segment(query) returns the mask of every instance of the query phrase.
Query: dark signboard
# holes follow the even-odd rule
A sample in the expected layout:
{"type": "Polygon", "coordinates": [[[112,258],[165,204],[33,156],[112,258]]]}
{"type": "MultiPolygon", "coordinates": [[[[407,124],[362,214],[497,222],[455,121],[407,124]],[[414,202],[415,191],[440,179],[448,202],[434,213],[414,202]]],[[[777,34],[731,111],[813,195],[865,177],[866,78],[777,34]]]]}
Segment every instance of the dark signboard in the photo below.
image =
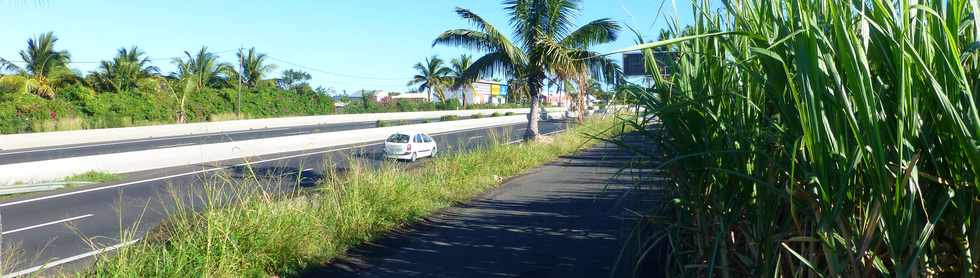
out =
{"type": "Polygon", "coordinates": [[[623,53],[623,68],[625,76],[638,76],[647,75],[644,65],[643,53],[636,52],[638,53],[623,53]]]}

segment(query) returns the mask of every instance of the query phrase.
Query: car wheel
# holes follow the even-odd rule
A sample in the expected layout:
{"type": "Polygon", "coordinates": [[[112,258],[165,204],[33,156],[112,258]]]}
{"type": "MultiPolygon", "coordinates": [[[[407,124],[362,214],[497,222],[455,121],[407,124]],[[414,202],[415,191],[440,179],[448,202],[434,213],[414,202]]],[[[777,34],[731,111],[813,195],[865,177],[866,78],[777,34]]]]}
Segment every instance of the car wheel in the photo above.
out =
{"type": "Polygon", "coordinates": [[[411,156],[410,161],[413,162],[417,161],[417,153],[413,152],[411,156]]]}

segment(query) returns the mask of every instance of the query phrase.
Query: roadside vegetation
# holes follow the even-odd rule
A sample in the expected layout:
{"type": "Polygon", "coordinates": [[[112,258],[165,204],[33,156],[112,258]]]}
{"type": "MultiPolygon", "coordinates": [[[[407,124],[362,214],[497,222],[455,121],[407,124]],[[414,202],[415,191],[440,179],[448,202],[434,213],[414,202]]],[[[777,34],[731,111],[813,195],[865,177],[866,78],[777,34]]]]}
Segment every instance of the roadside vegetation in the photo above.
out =
{"type": "MultiPolygon", "coordinates": [[[[581,13],[580,1],[570,0],[529,0],[525,1],[504,1],[502,5],[509,18],[512,36],[507,36],[504,30],[494,25],[472,10],[460,7],[455,10],[456,14],[473,28],[448,29],[434,39],[433,45],[455,46],[478,52],[483,55],[454,75],[464,80],[497,75],[509,77],[509,89],[515,97],[526,97],[531,106],[526,139],[537,139],[540,135],[538,128],[542,90],[546,80],[553,80],[576,85],[564,86],[566,90],[577,90],[580,96],[588,95],[591,87],[587,84],[603,82],[614,85],[621,84],[622,69],[611,60],[592,51],[592,47],[616,40],[622,26],[608,18],[592,20],[581,26],[576,26],[576,16],[581,13]]],[[[584,98],[578,96],[577,107],[584,107],[584,98]]],[[[453,71],[446,69],[442,76],[447,76],[453,71]]],[[[431,63],[436,57],[426,60],[431,63]]],[[[579,118],[580,123],[585,118],[579,118]]]]}
{"type": "Polygon", "coordinates": [[[261,179],[247,179],[242,183],[218,183],[213,185],[200,197],[205,203],[201,213],[192,213],[192,208],[176,197],[177,209],[171,212],[169,220],[137,244],[120,249],[113,254],[100,256],[92,269],[78,275],[96,277],[159,277],[192,276],[225,277],[281,275],[289,276],[299,274],[305,269],[323,265],[355,245],[369,241],[397,227],[406,225],[438,210],[467,200],[499,184],[505,179],[591,145],[597,142],[585,133],[605,137],[614,135],[619,129],[614,119],[588,121],[554,137],[551,144],[530,143],[509,145],[499,142],[473,151],[447,153],[410,170],[391,163],[375,169],[362,165],[354,158],[342,173],[329,166],[323,181],[315,192],[276,193],[263,191],[252,183],[261,179]],[[231,203],[218,200],[227,192],[234,192],[231,203]]]}
{"type": "Polygon", "coordinates": [[[90,171],[84,173],[70,176],[65,178],[65,181],[70,183],[73,182],[88,182],[97,183],[110,182],[122,180],[126,176],[119,174],[115,174],[106,172],[94,171],[90,171]]]}
{"type": "MultiPolygon", "coordinates": [[[[16,59],[0,59],[0,134],[122,127],[177,123],[344,113],[404,112],[461,109],[463,105],[458,99],[445,97],[443,74],[449,71],[440,65],[440,75],[432,85],[440,94],[439,102],[432,103],[420,100],[403,100],[381,103],[365,96],[354,102],[348,98],[341,100],[348,106],[337,111],[332,89],[310,86],[311,74],[299,70],[287,69],[278,77],[271,75],[277,67],[269,62],[268,56],[253,49],[214,51],[204,47],[175,58],[153,59],[139,47],[120,48],[115,57],[102,61],[94,71],[84,73],[71,68],[72,56],[68,51],[57,48],[58,36],[49,32],[30,39],[16,59]],[[177,69],[169,73],[162,72],[154,63],[172,63],[177,69]],[[222,58],[230,58],[234,63],[223,62],[222,58]]],[[[472,105],[465,108],[508,108],[527,107],[521,104],[509,104],[501,106],[472,105]]],[[[361,91],[361,95],[370,96],[371,91],[361,91]]]]}
{"type": "Polygon", "coordinates": [[[727,1],[723,7],[710,6],[710,1],[691,1],[695,15],[693,26],[674,25],[663,31],[657,41],[636,46],[645,53],[648,72],[655,72],[653,87],[634,86],[628,91],[654,120],[637,129],[646,130],[653,143],[663,144],[664,154],[637,149],[671,180],[648,185],[666,190],[663,209],[649,212],[648,225],[637,230],[633,242],[643,243],[626,249],[620,266],[641,277],[657,276],[672,277],[975,277],[980,275],[980,201],[980,121],[975,97],[980,87],[980,27],[977,1],[881,1],[798,1],[727,1]]]}

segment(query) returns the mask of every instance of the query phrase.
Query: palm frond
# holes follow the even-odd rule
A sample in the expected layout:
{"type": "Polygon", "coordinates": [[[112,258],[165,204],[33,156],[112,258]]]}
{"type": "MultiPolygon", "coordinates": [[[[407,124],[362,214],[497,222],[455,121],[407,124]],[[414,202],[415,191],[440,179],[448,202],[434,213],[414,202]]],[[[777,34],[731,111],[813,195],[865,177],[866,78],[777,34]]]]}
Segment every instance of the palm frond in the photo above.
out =
{"type": "Polygon", "coordinates": [[[617,40],[617,35],[621,28],[617,22],[607,18],[603,18],[588,23],[582,26],[560,40],[560,44],[567,47],[578,48],[582,48],[586,49],[595,45],[611,42],[617,40]]]}

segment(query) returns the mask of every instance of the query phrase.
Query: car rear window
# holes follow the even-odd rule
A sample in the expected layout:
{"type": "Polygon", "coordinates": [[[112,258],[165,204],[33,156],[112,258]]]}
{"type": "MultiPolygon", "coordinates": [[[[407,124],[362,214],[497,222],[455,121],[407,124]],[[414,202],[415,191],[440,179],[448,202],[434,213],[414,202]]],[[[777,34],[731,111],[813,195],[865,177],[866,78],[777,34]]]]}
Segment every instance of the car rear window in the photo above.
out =
{"type": "Polygon", "coordinates": [[[408,143],[410,138],[410,136],[409,135],[401,134],[392,134],[387,140],[387,142],[398,143],[408,143]]]}

